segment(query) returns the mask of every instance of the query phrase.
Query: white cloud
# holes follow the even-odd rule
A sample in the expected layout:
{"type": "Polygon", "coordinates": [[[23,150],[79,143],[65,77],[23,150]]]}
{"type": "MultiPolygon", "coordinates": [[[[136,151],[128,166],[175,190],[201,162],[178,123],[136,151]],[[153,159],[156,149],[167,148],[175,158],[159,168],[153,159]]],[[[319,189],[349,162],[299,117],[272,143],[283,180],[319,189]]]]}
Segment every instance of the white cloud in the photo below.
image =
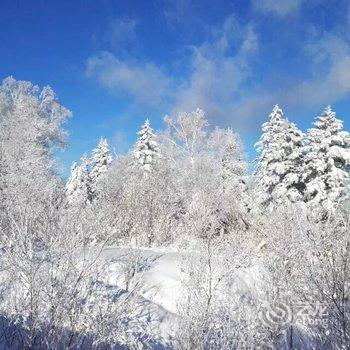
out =
{"type": "Polygon", "coordinates": [[[208,118],[217,122],[228,120],[234,124],[240,117],[232,111],[238,92],[251,74],[250,59],[255,56],[258,49],[258,42],[256,34],[252,25],[241,26],[234,16],[229,16],[220,27],[213,29],[207,39],[200,46],[192,47],[192,54],[187,60],[187,64],[191,68],[189,76],[181,83],[175,84],[176,78],[169,75],[152,63],[136,62],[128,60],[121,60],[108,51],[92,57],[87,60],[86,71],[87,75],[95,79],[104,87],[114,92],[124,92],[135,98],[139,102],[150,105],[156,105],[168,98],[174,102],[169,108],[172,113],[184,110],[188,111],[200,107],[205,110],[208,118]]]}
{"type": "Polygon", "coordinates": [[[272,13],[280,17],[284,17],[288,15],[296,12],[300,7],[302,0],[253,0],[253,4],[255,8],[256,9],[266,14],[272,13]]]}
{"type": "MultiPolygon", "coordinates": [[[[189,111],[198,107],[203,108],[212,124],[227,125],[246,131],[257,128],[277,102],[289,111],[300,108],[316,106],[321,109],[323,105],[331,104],[348,95],[350,91],[350,47],[347,41],[336,35],[318,32],[314,29],[307,32],[309,37],[302,38],[298,49],[303,51],[304,64],[303,69],[309,68],[308,76],[305,80],[295,77],[286,82],[293,74],[295,67],[290,70],[288,66],[282,67],[273,83],[267,80],[257,81],[253,65],[258,59],[260,43],[253,24],[240,25],[234,16],[229,16],[220,27],[211,30],[206,39],[201,45],[192,47],[192,54],[184,59],[190,72],[179,85],[178,78],[170,75],[153,63],[134,61],[127,59],[123,60],[109,52],[101,53],[88,59],[86,70],[87,75],[94,78],[103,86],[114,92],[121,92],[132,96],[136,102],[153,107],[161,105],[166,107],[163,112],[175,113],[181,110],[189,111]]],[[[289,12],[284,9],[281,14],[289,12]]]]}
{"type": "Polygon", "coordinates": [[[346,41],[337,36],[330,34],[324,34],[308,46],[308,51],[310,56],[310,60],[313,67],[314,74],[313,78],[308,81],[301,82],[294,90],[294,102],[301,101],[314,105],[319,104],[329,104],[345,96],[350,93],[350,46],[346,41]]]}
{"type": "MultiPolygon", "coordinates": [[[[297,108],[314,107],[318,107],[320,110],[327,105],[335,102],[342,98],[350,95],[350,47],[348,43],[336,36],[329,34],[323,34],[315,40],[311,40],[310,44],[306,48],[308,55],[308,64],[312,69],[313,74],[309,79],[297,82],[290,86],[281,88],[278,84],[272,86],[264,82],[251,91],[246,92],[245,97],[238,102],[230,106],[231,110],[235,112],[243,123],[243,128],[249,129],[259,126],[260,122],[266,117],[271,110],[274,104],[279,103],[283,108],[285,107],[290,111],[297,108]]],[[[289,72],[285,72],[286,76],[289,72]]]]}
{"type": "Polygon", "coordinates": [[[95,56],[90,57],[87,61],[86,68],[86,73],[88,77],[94,78],[103,86],[113,92],[120,92],[128,94],[134,97],[137,102],[151,105],[159,103],[162,99],[166,97],[169,92],[171,81],[169,77],[158,67],[152,63],[136,62],[125,60],[121,60],[116,57],[110,52],[103,52],[95,56]]]}
{"type": "Polygon", "coordinates": [[[232,114],[232,107],[237,97],[238,92],[249,77],[251,73],[250,66],[250,60],[256,53],[258,48],[257,37],[255,32],[252,26],[240,26],[234,16],[229,16],[220,29],[213,31],[211,39],[204,42],[201,46],[193,48],[193,52],[191,64],[192,70],[188,81],[179,88],[176,93],[176,104],[172,112],[183,110],[190,110],[199,107],[205,110],[208,118],[218,122],[231,119],[235,122],[237,116],[232,114]],[[233,47],[237,47],[234,52],[231,51],[233,47]]]}
{"type": "Polygon", "coordinates": [[[333,103],[350,94],[350,47],[348,43],[338,36],[328,33],[324,33],[316,39],[310,39],[309,44],[305,48],[308,59],[308,64],[311,68],[312,76],[306,80],[300,81],[291,86],[288,90],[271,92],[282,102],[292,107],[299,106],[321,106],[333,103]]]}

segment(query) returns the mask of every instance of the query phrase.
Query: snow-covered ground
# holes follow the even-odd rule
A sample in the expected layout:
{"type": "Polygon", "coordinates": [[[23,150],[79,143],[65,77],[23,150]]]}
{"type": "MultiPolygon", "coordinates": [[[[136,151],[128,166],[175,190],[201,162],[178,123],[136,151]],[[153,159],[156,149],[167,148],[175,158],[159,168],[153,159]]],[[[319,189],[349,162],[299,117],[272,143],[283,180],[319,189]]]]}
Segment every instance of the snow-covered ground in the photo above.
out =
{"type": "Polygon", "coordinates": [[[146,249],[132,250],[125,248],[107,248],[102,253],[102,257],[109,262],[109,278],[108,283],[122,285],[124,288],[125,280],[123,282],[124,270],[128,260],[135,258],[139,261],[139,269],[133,278],[133,283],[137,283],[140,287],[140,294],[145,298],[162,307],[172,313],[176,313],[177,308],[176,303],[180,295],[181,289],[181,262],[185,253],[159,251],[146,249]]]}
{"type": "Polygon", "coordinates": [[[108,264],[107,283],[112,286],[117,286],[126,289],[126,271],[131,268],[129,264],[136,260],[138,261],[138,270],[133,277],[130,278],[130,284],[129,289],[134,289],[138,295],[138,310],[134,310],[139,321],[146,322],[152,334],[159,334],[159,338],[167,340],[173,338],[175,328],[177,321],[177,301],[181,296],[181,282],[180,265],[182,257],[180,253],[159,251],[144,249],[132,250],[125,248],[107,248],[102,252],[101,256],[108,264]]]}
{"type": "MultiPolygon", "coordinates": [[[[136,317],[146,323],[153,334],[158,334],[160,339],[167,340],[173,339],[177,323],[178,313],[178,303],[184,296],[185,291],[181,282],[183,278],[183,265],[188,257],[194,258],[199,257],[199,253],[195,251],[185,251],[179,252],[169,250],[116,248],[110,247],[104,249],[100,256],[103,261],[107,262],[107,279],[106,283],[111,286],[116,286],[126,289],[126,272],[130,267],[130,262],[138,260],[138,270],[131,279],[129,290],[136,286],[135,290],[138,296],[138,304],[136,312],[136,317]]],[[[256,298],[259,269],[253,268],[239,270],[235,273],[235,277],[225,287],[231,289],[233,293],[236,293],[238,298],[245,296],[256,298]]]]}

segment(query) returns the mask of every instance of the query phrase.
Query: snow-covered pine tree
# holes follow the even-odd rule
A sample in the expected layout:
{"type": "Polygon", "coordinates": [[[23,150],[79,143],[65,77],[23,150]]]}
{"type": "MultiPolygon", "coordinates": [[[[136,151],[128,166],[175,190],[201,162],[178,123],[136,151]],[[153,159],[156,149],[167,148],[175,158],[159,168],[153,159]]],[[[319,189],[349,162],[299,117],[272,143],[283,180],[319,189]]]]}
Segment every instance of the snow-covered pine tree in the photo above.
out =
{"type": "Polygon", "coordinates": [[[294,202],[302,200],[303,184],[301,180],[303,159],[303,134],[295,125],[284,118],[282,110],[276,105],[269,117],[268,122],[264,123],[262,127],[263,134],[255,146],[257,150],[260,154],[256,163],[255,174],[255,192],[259,203],[266,207],[272,204],[294,202]]]}
{"type": "Polygon", "coordinates": [[[305,150],[306,158],[306,166],[304,178],[306,182],[305,199],[311,206],[321,206],[327,210],[332,210],[343,196],[344,197],[348,191],[350,159],[350,134],[343,130],[343,122],[336,118],[336,113],[332,110],[330,106],[327,106],[322,115],[316,118],[314,125],[307,133],[305,150]]]}
{"type": "Polygon", "coordinates": [[[146,173],[151,171],[154,166],[160,157],[158,144],[155,140],[155,136],[151,127],[148,118],[145,122],[141,129],[138,133],[139,137],[134,149],[133,154],[133,159],[134,157],[136,167],[140,166],[140,169],[146,173]]]}
{"type": "Polygon", "coordinates": [[[93,150],[92,154],[92,158],[91,183],[91,188],[95,198],[98,194],[98,189],[100,181],[103,179],[113,159],[110,151],[108,143],[106,139],[101,138],[97,148],[93,150]]]}
{"type": "Polygon", "coordinates": [[[68,202],[73,205],[84,206],[90,203],[92,198],[91,185],[91,180],[88,167],[89,161],[85,154],[81,159],[80,165],[74,162],[71,168],[71,175],[66,185],[66,193],[68,202]]]}

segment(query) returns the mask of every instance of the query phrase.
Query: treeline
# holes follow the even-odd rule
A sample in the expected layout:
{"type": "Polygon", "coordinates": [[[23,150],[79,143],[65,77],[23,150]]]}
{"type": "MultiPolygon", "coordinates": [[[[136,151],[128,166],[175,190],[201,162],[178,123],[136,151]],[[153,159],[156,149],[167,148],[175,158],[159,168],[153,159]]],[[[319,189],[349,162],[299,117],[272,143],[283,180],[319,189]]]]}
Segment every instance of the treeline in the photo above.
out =
{"type": "Polygon", "coordinates": [[[262,124],[262,135],[256,146],[258,154],[253,175],[249,176],[246,162],[239,136],[230,129],[210,128],[202,110],[179,114],[175,119],[165,118],[166,129],[155,135],[148,120],[143,124],[134,148],[125,156],[120,156],[113,161],[106,139],[101,140],[90,161],[84,155],[80,165],[73,163],[71,176],[66,186],[67,198],[72,208],[97,207],[112,217],[114,232],[114,242],[124,239],[128,242],[132,238],[142,245],[178,243],[197,238],[243,230],[247,230],[257,215],[270,212],[278,207],[296,205],[307,208],[321,220],[325,220],[349,194],[350,136],[329,106],[315,119],[314,126],[304,133],[283,116],[282,111],[276,104],[266,123],[262,124]]]}
{"type": "Polygon", "coordinates": [[[253,175],[249,176],[246,161],[238,135],[230,129],[210,128],[202,110],[179,114],[176,118],[167,117],[165,130],[155,134],[147,120],[142,127],[137,142],[130,152],[113,160],[106,140],[102,139],[89,160],[85,155],[79,164],[73,164],[71,177],[65,185],[58,174],[54,151],[65,146],[66,134],[62,126],[71,113],[60,104],[51,88],[40,89],[30,83],[7,78],[0,87],[0,317],[0,348],[57,349],[109,348],[116,345],[139,349],[156,347],[186,349],[289,348],[345,349],[350,345],[350,310],[349,306],[350,242],[348,194],[349,136],[329,106],[305,134],[284,117],[276,105],[264,126],[257,148],[259,153],[253,175]],[[171,339],[163,339],[133,312],[140,309],[141,288],[135,276],[146,266],[136,247],[169,245],[183,252],[190,249],[181,266],[181,292],[176,329],[171,339]],[[126,246],[126,253],[112,274],[122,285],[110,286],[109,263],[100,258],[106,245],[126,246]],[[267,325],[260,317],[264,305],[288,305],[288,320],[267,325]],[[316,306],[321,304],[327,316],[313,311],[311,321],[299,325],[296,316],[300,305],[316,306]],[[238,275],[252,278],[252,287],[239,296],[238,275]]]}

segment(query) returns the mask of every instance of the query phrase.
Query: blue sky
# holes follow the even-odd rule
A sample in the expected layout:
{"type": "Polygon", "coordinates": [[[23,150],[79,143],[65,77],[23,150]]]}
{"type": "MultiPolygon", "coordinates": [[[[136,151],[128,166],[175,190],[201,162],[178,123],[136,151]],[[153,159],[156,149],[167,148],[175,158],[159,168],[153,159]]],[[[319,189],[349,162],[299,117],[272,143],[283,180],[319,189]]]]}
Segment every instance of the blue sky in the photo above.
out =
{"type": "Polygon", "coordinates": [[[350,126],[350,4],[347,0],[332,1],[310,0],[249,0],[235,1],[213,0],[146,0],[142,1],[82,0],[37,0],[33,1],[2,0],[0,12],[0,78],[12,75],[18,79],[29,80],[36,84],[52,86],[62,103],[73,112],[73,116],[66,126],[69,132],[69,147],[60,156],[64,165],[64,174],[68,173],[70,163],[96,146],[100,136],[106,136],[116,153],[125,152],[134,142],[140,125],[148,116],[155,129],[163,128],[163,115],[172,115],[181,110],[190,111],[199,106],[205,110],[211,125],[228,126],[238,131],[241,135],[250,159],[254,158],[253,144],[259,136],[260,125],[267,117],[275,103],[280,103],[287,117],[304,130],[310,126],[314,117],[328,104],[332,105],[348,130],[350,126]]]}

